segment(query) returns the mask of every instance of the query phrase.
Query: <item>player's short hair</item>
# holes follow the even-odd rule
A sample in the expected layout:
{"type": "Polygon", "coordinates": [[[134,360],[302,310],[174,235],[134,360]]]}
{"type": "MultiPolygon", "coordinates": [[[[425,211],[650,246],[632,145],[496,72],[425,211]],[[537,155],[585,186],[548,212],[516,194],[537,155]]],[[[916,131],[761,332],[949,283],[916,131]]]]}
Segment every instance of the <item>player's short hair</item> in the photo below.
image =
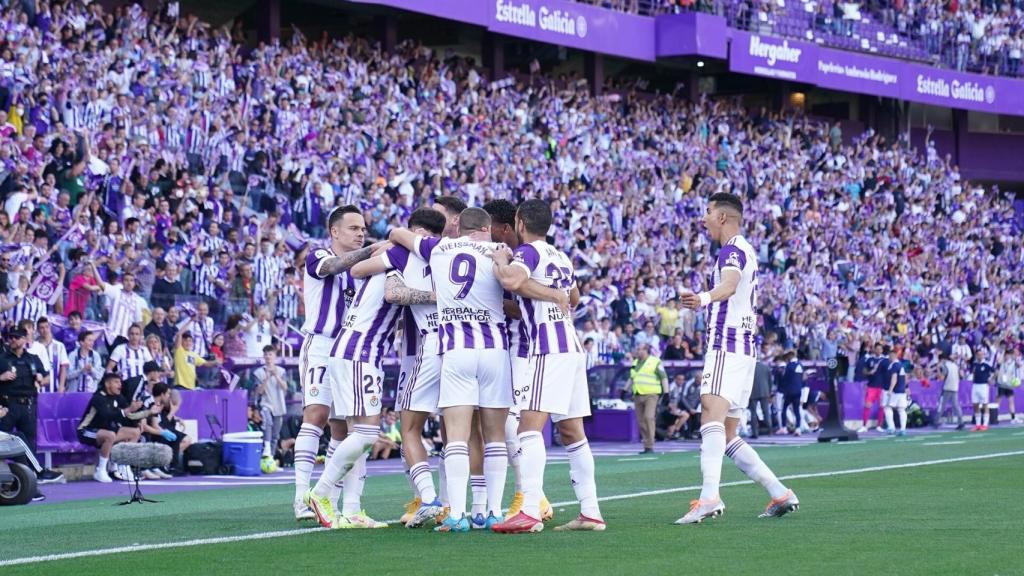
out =
{"type": "Polygon", "coordinates": [[[515,223],[516,207],[510,201],[503,199],[496,199],[485,204],[483,208],[491,217],[493,221],[499,224],[506,224],[514,227],[515,223]]]}
{"type": "Polygon", "coordinates": [[[408,226],[410,229],[417,228],[423,228],[434,235],[438,235],[442,234],[446,225],[447,221],[444,215],[439,211],[429,208],[418,208],[410,216],[408,226]]]}
{"type": "Polygon", "coordinates": [[[337,207],[331,212],[328,218],[328,230],[341,221],[346,214],[353,214],[362,215],[361,210],[355,206],[350,204],[337,207]]]}
{"type": "Polygon", "coordinates": [[[737,211],[741,217],[743,214],[743,210],[742,201],[739,196],[731,193],[723,192],[719,192],[714,194],[709,198],[709,202],[714,204],[718,207],[728,207],[737,211]]]}
{"type": "Polygon", "coordinates": [[[43,316],[38,319],[37,318],[36,324],[37,328],[42,325],[45,324],[49,325],[48,324],[50,323],[47,317],[43,316]]]}
{"type": "Polygon", "coordinates": [[[114,380],[122,380],[121,376],[115,372],[106,372],[101,379],[100,383],[100,387],[104,387],[109,381],[114,380]]]}
{"type": "Polygon", "coordinates": [[[451,214],[460,214],[469,207],[464,201],[457,197],[453,196],[440,196],[434,199],[433,203],[442,206],[451,214]]]}
{"type": "Polygon", "coordinates": [[[546,235],[552,224],[553,218],[550,206],[543,200],[534,199],[525,201],[519,206],[517,213],[518,218],[523,221],[526,231],[535,235],[546,235]]]}
{"type": "Polygon", "coordinates": [[[158,382],[153,385],[152,392],[152,396],[157,397],[161,396],[166,393],[170,390],[169,386],[163,382],[158,382]]]}
{"type": "Polygon", "coordinates": [[[460,233],[482,230],[491,226],[491,217],[487,212],[480,208],[467,208],[460,213],[459,226],[460,233]]]}
{"type": "Polygon", "coordinates": [[[276,354],[276,348],[272,345],[265,345],[262,350],[263,353],[271,352],[275,352],[276,354]]]}

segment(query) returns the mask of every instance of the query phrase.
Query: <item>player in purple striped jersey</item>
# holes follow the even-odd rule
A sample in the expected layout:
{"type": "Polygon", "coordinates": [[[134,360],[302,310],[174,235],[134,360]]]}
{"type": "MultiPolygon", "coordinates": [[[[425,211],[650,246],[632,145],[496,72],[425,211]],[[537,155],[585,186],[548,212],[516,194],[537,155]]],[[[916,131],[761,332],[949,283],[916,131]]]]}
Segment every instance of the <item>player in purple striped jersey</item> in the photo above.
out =
{"type": "MultiPolygon", "coordinates": [[[[509,519],[517,515],[521,509],[523,501],[521,475],[519,465],[519,450],[518,431],[521,407],[525,400],[521,395],[521,389],[529,379],[530,337],[515,295],[507,291],[504,295],[510,358],[514,396],[514,403],[506,420],[505,433],[505,440],[515,483],[515,493],[506,513],[505,519],[509,519]]],[[[516,207],[508,200],[499,199],[488,202],[483,208],[492,216],[492,237],[494,241],[504,244],[514,251],[520,244],[520,239],[516,231],[516,207]]],[[[542,496],[541,503],[541,519],[547,521],[553,518],[554,512],[546,497],[542,496]]],[[[552,288],[545,288],[552,293],[552,300],[556,301],[562,293],[552,288]]]]}
{"type": "Polygon", "coordinates": [[[706,308],[708,330],[707,345],[701,388],[701,466],[703,485],[699,498],[691,502],[690,511],[675,523],[680,524],[700,523],[704,519],[722,514],[725,508],[719,496],[722,457],[727,454],[744,473],[767,489],[772,499],[761,517],[779,517],[798,508],[799,502],[795,495],[782,484],[754,450],[736,434],[742,412],[747,408],[752,388],[756,362],[754,339],[756,331],[757,252],[740,233],[743,212],[740,198],[730,193],[717,193],[711,196],[703,222],[711,239],[721,246],[712,274],[710,291],[684,294],[681,299],[683,305],[691,309],[706,308]]]}
{"type": "MultiPolygon", "coordinates": [[[[419,503],[405,523],[408,528],[417,527],[440,514],[443,508],[437,494],[426,452],[421,439],[423,429],[428,417],[437,411],[440,384],[441,358],[438,354],[438,314],[428,262],[412,256],[405,246],[395,245],[378,257],[357,264],[352,270],[353,277],[357,279],[387,273],[384,298],[389,303],[403,306],[402,310],[404,326],[400,347],[401,366],[395,409],[401,411],[402,454],[419,503]]],[[[444,232],[446,217],[434,209],[419,208],[410,215],[408,225],[411,232],[420,236],[438,236],[444,232]]]]}
{"type": "Polygon", "coordinates": [[[598,505],[594,475],[594,459],[584,432],[582,418],[591,414],[584,354],[569,312],[569,304],[575,306],[580,299],[573,268],[569,257],[544,241],[553,219],[549,204],[540,200],[527,200],[520,205],[516,219],[517,232],[522,242],[513,255],[509,250],[494,252],[495,273],[504,288],[517,294],[530,337],[530,365],[532,377],[517,390],[524,400],[520,413],[518,433],[523,491],[523,510],[514,517],[495,526],[493,531],[505,533],[540,532],[544,527],[540,513],[546,452],[541,432],[549,416],[558,427],[569,458],[571,482],[581,506],[580,516],[555,530],[604,530],[606,526],[598,505]],[[569,303],[552,303],[539,298],[529,280],[559,290],[569,303]]]}
{"type": "Polygon", "coordinates": [[[331,349],[327,369],[335,415],[346,418],[349,433],[332,453],[318,482],[305,496],[304,501],[313,511],[322,525],[329,528],[382,528],[388,525],[374,520],[361,509],[360,503],[367,451],[377,439],[379,433],[383,377],[382,359],[390,350],[401,308],[385,299],[385,275],[376,275],[355,281],[355,293],[344,314],[344,320],[331,349]],[[335,505],[330,498],[332,490],[343,479],[344,498],[341,513],[335,514],[335,505]]]}
{"type": "MultiPolygon", "coordinates": [[[[306,259],[303,276],[303,295],[306,319],[302,327],[304,339],[300,354],[300,375],[304,392],[303,423],[297,436],[295,446],[295,497],[294,506],[296,519],[315,519],[315,515],[302,501],[309,488],[310,478],[319,447],[320,438],[326,425],[330,422],[331,432],[330,452],[345,439],[347,428],[344,419],[334,416],[330,386],[325,383],[328,357],[335,338],[340,333],[347,303],[353,298],[355,285],[348,271],[354,264],[368,258],[377,245],[363,248],[366,226],[360,210],[353,206],[343,206],[332,210],[327,222],[330,238],[328,247],[312,249],[306,259]]],[[[336,501],[340,492],[340,486],[335,488],[332,498],[336,501]]],[[[352,476],[359,476],[358,469],[352,476]]]]}
{"type": "Polygon", "coordinates": [[[486,480],[487,513],[484,526],[488,528],[495,523],[500,512],[507,467],[507,452],[504,441],[504,424],[508,409],[512,404],[512,390],[507,377],[509,370],[502,289],[494,275],[489,254],[498,247],[490,241],[491,217],[480,208],[468,208],[459,215],[459,238],[435,238],[418,236],[407,230],[392,230],[391,240],[429,263],[435,288],[439,318],[438,349],[443,358],[438,406],[443,410],[447,435],[445,457],[450,513],[437,530],[447,532],[462,532],[470,530],[470,519],[466,517],[466,494],[470,473],[468,442],[472,425],[474,408],[478,408],[485,443],[483,469],[486,480]]]}
{"type": "MultiPolygon", "coordinates": [[[[487,505],[486,485],[483,468],[483,458],[484,446],[478,414],[474,413],[468,445],[470,457],[470,480],[472,491],[472,513],[473,528],[482,528],[486,520],[484,515],[487,505]]],[[[440,196],[435,198],[432,207],[446,217],[446,225],[441,237],[448,238],[457,238],[461,235],[459,229],[460,214],[468,207],[465,202],[454,196],[440,196]]],[[[447,509],[448,504],[444,454],[442,453],[439,469],[440,499],[447,509]]],[[[446,427],[442,416],[441,423],[441,437],[446,441],[446,427]]],[[[442,522],[447,513],[447,511],[438,517],[438,522],[442,522]]]]}

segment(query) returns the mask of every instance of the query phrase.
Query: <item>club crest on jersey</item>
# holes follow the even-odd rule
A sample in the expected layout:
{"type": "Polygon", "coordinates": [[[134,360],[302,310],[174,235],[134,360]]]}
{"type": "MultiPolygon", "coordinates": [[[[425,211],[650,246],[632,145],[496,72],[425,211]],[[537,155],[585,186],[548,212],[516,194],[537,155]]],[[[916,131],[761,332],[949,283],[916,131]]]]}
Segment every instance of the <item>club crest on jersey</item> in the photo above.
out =
{"type": "Polygon", "coordinates": [[[315,259],[321,260],[330,257],[331,255],[329,251],[325,249],[320,249],[315,252],[315,259]]]}
{"type": "Polygon", "coordinates": [[[369,405],[372,407],[376,407],[378,405],[379,401],[378,396],[376,395],[372,395],[369,401],[369,405]]]}
{"type": "Polygon", "coordinates": [[[310,386],[309,391],[309,395],[312,397],[316,397],[319,395],[319,391],[318,387],[314,385],[315,386],[310,386]]]}
{"type": "Polygon", "coordinates": [[[734,266],[738,268],[741,268],[738,252],[731,252],[728,256],[725,263],[726,266],[734,266]]]}

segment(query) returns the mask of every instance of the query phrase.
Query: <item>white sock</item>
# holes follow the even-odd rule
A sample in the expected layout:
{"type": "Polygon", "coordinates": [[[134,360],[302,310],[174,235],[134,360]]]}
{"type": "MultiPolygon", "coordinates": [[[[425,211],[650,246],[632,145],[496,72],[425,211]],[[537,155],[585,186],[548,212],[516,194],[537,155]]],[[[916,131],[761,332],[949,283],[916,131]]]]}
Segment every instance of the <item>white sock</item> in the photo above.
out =
{"type": "Polygon", "coordinates": [[[450,500],[448,496],[447,476],[444,451],[442,449],[438,469],[438,480],[439,492],[438,497],[443,506],[450,506],[450,500]]]}
{"type": "Polygon", "coordinates": [[[449,516],[454,519],[458,519],[464,516],[466,512],[466,504],[467,486],[469,479],[469,450],[466,442],[449,442],[445,449],[445,461],[447,487],[450,509],[449,516]]]}
{"type": "Polygon", "coordinates": [[[417,494],[423,503],[430,503],[437,499],[437,495],[432,476],[429,463],[425,462],[421,462],[413,465],[410,471],[410,477],[414,485],[417,494]]]}
{"type": "Polygon", "coordinates": [[[361,511],[361,498],[366,476],[366,465],[368,454],[364,451],[362,455],[356,460],[352,467],[343,479],[343,500],[342,513],[346,515],[358,513],[361,511]]]}
{"type": "Polygon", "coordinates": [[[990,420],[990,412],[986,410],[982,414],[983,425],[988,427],[990,420]]]}
{"type": "MultiPolygon", "coordinates": [[[[331,501],[333,506],[337,509],[342,493],[344,479],[333,485],[329,498],[331,501]]],[[[329,445],[326,454],[325,462],[330,460],[338,445],[341,445],[342,440],[338,440],[332,437],[329,442],[329,445]]]]}
{"type": "Polygon", "coordinates": [[[725,454],[731,458],[739,469],[752,480],[764,487],[773,499],[780,498],[788,492],[787,488],[778,480],[776,476],[760,457],[757,452],[740,437],[736,437],[726,446],[725,454]]]}
{"type": "Polygon", "coordinates": [[[294,447],[295,491],[295,499],[300,501],[309,489],[310,479],[319,447],[320,438],[324,430],[312,424],[303,423],[297,435],[294,447]]]}
{"type": "Polygon", "coordinates": [[[900,417],[900,430],[905,432],[907,424],[907,412],[906,408],[897,408],[897,411],[900,417]]]}
{"type": "Polygon", "coordinates": [[[271,447],[271,443],[268,441],[264,443],[263,456],[272,456],[271,447]]]}
{"type": "Polygon", "coordinates": [[[602,520],[596,492],[595,469],[594,459],[588,440],[585,439],[566,447],[570,468],[570,480],[581,508],[581,514],[591,519],[602,520]]]}
{"type": "Polygon", "coordinates": [[[712,422],[701,426],[700,431],[702,438],[700,460],[703,479],[703,486],[699,499],[704,500],[713,500],[718,498],[722,464],[725,448],[725,429],[723,424],[718,422],[712,422]]]}
{"type": "Polygon", "coordinates": [[[486,505],[487,509],[485,514],[490,513],[497,517],[501,518],[502,503],[508,468],[508,457],[507,448],[504,442],[494,442],[484,444],[484,459],[483,463],[485,484],[486,505]]]}
{"type": "Polygon", "coordinates": [[[109,460],[109,457],[98,456],[98,462],[96,468],[99,472],[100,471],[106,472],[109,460]]]}
{"type": "Polygon", "coordinates": [[[355,464],[378,437],[379,427],[370,425],[356,425],[351,427],[349,434],[336,449],[331,459],[327,461],[324,471],[313,490],[315,495],[319,497],[328,497],[333,486],[345,477],[355,464]]]}
{"type": "Polygon", "coordinates": [[[540,502],[543,497],[543,480],[546,461],[546,448],[540,432],[531,431],[519,434],[520,452],[520,466],[524,499],[522,512],[535,519],[540,519],[540,502]]]}
{"type": "Polygon", "coordinates": [[[887,406],[884,408],[886,427],[889,431],[894,429],[893,409],[887,406]]]}
{"type": "Polygon", "coordinates": [[[521,475],[519,463],[518,419],[510,413],[506,420],[505,431],[505,441],[508,457],[509,464],[513,472],[516,493],[522,493],[522,488],[521,475]]]}
{"type": "Polygon", "coordinates": [[[471,514],[475,517],[478,514],[485,515],[487,506],[487,488],[486,477],[483,475],[476,475],[470,474],[469,480],[472,496],[471,514]]]}

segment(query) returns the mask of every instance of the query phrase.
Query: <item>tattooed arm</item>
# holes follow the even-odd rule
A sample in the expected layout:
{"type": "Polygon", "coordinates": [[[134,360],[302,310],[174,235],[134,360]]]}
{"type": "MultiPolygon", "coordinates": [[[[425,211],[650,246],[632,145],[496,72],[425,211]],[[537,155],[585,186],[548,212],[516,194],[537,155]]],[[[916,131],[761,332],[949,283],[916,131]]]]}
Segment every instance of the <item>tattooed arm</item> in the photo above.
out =
{"type": "Polygon", "coordinates": [[[381,243],[377,243],[370,246],[326,259],[322,263],[319,270],[319,274],[323,277],[340,274],[348,270],[356,264],[370,257],[375,250],[381,243]]]}
{"type": "Polygon", "coordinates": [[[434,292],[414,289],[406,287],[398,276],[391,275],[386,279],[385,290],[385,299],[388,303],[402,305],[432,304],[436,303],[436,298],[434,292]]]}

